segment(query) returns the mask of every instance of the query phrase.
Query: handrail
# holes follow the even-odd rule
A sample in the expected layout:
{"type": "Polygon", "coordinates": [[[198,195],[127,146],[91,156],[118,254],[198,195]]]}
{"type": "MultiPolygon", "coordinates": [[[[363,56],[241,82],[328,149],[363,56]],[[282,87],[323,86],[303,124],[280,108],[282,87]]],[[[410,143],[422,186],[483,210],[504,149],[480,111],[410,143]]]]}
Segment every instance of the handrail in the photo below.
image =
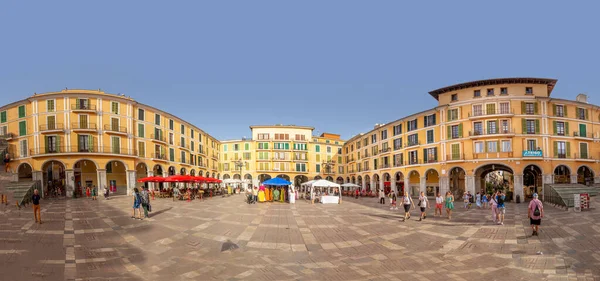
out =
{"type": "Polygon", "coordinates": [[[82,129],[93,130],[97,130],[97,126],[96,123],[87,123],[73,122],[71,128],[72,129],[82,129]]]}
{"type": "Polygon", "coordinates": [[[61,123],[51,123],[49,124],[40,125],[39,127],[39,131],[43,131],[60,130],[64,130],[64,125],[61,123]]]}
{"type": "Polygon", "coordinates": [[[117,132],[122,133],[127,133],[127,128],[124,126],[114,126],[110,124],[105,124],[104,126],[104,130],[107,131],[117,132]]]}
{"type": "Polygon", "coordinates": [[[542,200],[545,202],[560,206],[567,208],[573,205],[570,201],[575,199],[568,199],[565,202],[565,198],[561,197],[558,193],[552,186],[548,185],[545,185],[543,189],[543,196],[542,200]]]}
{"type": "Polygon", "coordinates": [[[24,196],[18,201],[18,205],[21,206],[31,203],[31,200],[34,193],[34,190],[38,189],[38,193],[41,197],[42,188],[41,181],[36,179],[28,189],[24,196]]]}

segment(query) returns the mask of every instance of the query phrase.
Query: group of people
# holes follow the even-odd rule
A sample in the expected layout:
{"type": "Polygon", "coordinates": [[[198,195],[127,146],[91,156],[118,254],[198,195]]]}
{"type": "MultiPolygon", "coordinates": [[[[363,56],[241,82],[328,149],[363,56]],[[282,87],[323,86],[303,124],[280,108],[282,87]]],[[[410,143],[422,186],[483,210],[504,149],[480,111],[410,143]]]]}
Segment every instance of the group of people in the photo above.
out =
{"type": "Polygon", "coordinates": [[[133,213],[131,218],[136,219],[142,220],[145,218],[149,218],[149,212],[151,212],[150,195],[148,190],[145,186],[140,193],[139,188],[135,187],[133,194],[133,213]],[[142,209],[144,214],[142,219],[142,209]],[[138,215],[136,218],[136,212],[137,211],[138,215]]]}
{"type": "Polygon", "coordinates": [[[255,187],[247,190],[247,203],[252,204],[259,202],[288,202],[292,204],[295,203],[295,200],[298,199],[298,193],[296,189],[292,187],[284,188],[286,187],[275,187],[271,186],[267,188],[267,187],[261,185],[260,187],[255,187]]]}

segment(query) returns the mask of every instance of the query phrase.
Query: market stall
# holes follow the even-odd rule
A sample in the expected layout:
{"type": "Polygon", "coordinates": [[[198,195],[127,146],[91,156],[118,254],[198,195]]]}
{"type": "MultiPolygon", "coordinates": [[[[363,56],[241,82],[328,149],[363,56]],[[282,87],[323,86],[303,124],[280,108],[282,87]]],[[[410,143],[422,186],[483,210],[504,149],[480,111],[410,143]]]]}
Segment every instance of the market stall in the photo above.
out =
{"type": "Polygon", "coordinates": [[[310,190],[310,197],[313,203],[317,198],[319,202],[323,204],[340,204],[342,195],[340,191],[340,185],[336,183],[330,181],[324,180],[317,180],[310,183],[307,182],[306,185],[310,190]]]}

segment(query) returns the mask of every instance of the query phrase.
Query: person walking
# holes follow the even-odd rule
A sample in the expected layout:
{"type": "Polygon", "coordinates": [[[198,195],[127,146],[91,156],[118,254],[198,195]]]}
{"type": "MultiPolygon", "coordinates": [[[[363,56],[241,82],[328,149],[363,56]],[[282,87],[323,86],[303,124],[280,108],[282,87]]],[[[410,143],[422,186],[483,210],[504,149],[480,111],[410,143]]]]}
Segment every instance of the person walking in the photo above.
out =
{"type": "Polygon", "coordinates": [[[498,221],[498,215],[497,208],[498,204],[496,198],[496,197],[498,194],[498,192],[494,193],[490,197],[490,203],[492,214],[493,223],[496,224],[498,221]]]}
{"type": "Polygon", "coordinates": [[[258,187],[257,189],[256,185],[252,191],[253,199],[253,204],[257,204],[256,203],[258,200],[258,187]]]}
{"type": "Polygon", "coordinates": [[[488,198],[486,194],[482,192],[481,195],[482,203],[482,207],[483,209],[487,209],[488,207],[488,198]]]}
{"type": "Polygon", "coordinates": [[[404,217],[404,221],[408,221],[406,220],[410,219],[410,213],[411,205],[413,210],[415,208],[414,203],[412,199],[408,194],[406,191],[403,195],[402,200],[405,213],[404,217]]]}
{"type": "Polygon", "coordinates": [[[88,185],[86,188],[86,198],[90,198],[91,194],[91,189],[88,185]]]}
{"type": "Polygon", "coordinates": [[[32,200],[33,208],[35,223],[43,224],[42,223],[41,219],[40,202],[40,198],[41,198],[37,189],[35,189],[31,199],[32,200]]]}
{"type": "Polygon", "coordinates": [[[355,199],[358,199],[359,197],[359,190],[357,189],[355,189],[355,199]]]}
{"type": "Polygon", "coordinates": [[[141,202],[142,200],[138,189],[136,188],[134,188],[133,199],[133,214],[131,218],[136,219],[136,209],[138,212],[138,216],[137,218],[141,220],[144,219],[140,216],[142,216],[141,211],[141,202]]]}
{"type": "Polygon", "coordinates": [[[478,209],[481,209],[482,205],[482,199],[481,201],[482,197],[481,199],[482,196],[480,192],[479,191],[476,195],[476,205],[478,209]]]}
{"type": "Polygon", "coordinates": [[[397,199],[396,192],[392,192],[390,193],[391,197],[390,202],[391,200],[391,205],[390,210],[397,210],[397,199]]]}
{"type": "Polygon", "coordinates": [[[380,202],[379,203],[383,205],[385,204],[385,193],[381,190],[379,190],[379,196],[380,200],[379,200],[380,202]]]}
{"type": "Polygon", "coordinates": [[[151,210],[150,203],[150,193],[149,193],[147,188],[144,187],[141,194],[141,205],[144,211],[144,218],[149,218],[149,214],[147,213],[151,210]]]}
{"type": "Polygon", "coordinates": [[[451,218],[452,212],[454,208],[454,197],[451,192],[447,192],[446,195],[445,202],[445,206],[449,221],[451,218]]]}
{"type": "Polygon", "coordinates": [[[440,195],[442,194],[438,192],[436,198],[436,203],[434,212],[434,216],[435,216],[439,213],[440,218],[442,215],[442,209],[444,201],[444,198],[440,195]]]}
{"type": "Polygon", "coordinates": [[[97,200],[97,189],[95,185],[94,185],[91,190],[92,200],[97,200]]]}
{"type": "Polygon", "coordinates": [[[541,220],[544,216],[543,204],[542,203],[538,198],[538,194],[534,192],[533,196],[533,200],[529,202],[528,212],[528,216],[530,219],[530,224],[532,228],[532,236],[538,236],[539,227],[541,224],[541,220]]]}
{"type": "MultiPolygon", "coordinates": [[[[108,200],[109,198],[109,190],[106,185],[105,187],[104,185],[104,194],[105,200],[108,200]]],[[[60,188],[59,190],[59,196],[60,194],[60,188]]]]}
{"type": "Polygon", "coordinates": [[[419,202],[418,204],[420,208],[421,212],[419,221],[425,220],[427,215],[426,212],[427,208],[429,208],[428,200],[424,192],[422,190],[419,197],[419,202]]]}
{"type": "Polygon", "coordinates": [[[5,173],[8,173],[10,170],[10,160],[11,162],[10,155],[7,153],[6,153],[4,158],[3,161],[5,165],[5,173]]]}
{"type": "Polygon", "coordinates": [[[498,191],[496,198],[497,206],[497,218],[498,224],[502,225],[504,224],[505,212],[505,194],[498,191]]]}

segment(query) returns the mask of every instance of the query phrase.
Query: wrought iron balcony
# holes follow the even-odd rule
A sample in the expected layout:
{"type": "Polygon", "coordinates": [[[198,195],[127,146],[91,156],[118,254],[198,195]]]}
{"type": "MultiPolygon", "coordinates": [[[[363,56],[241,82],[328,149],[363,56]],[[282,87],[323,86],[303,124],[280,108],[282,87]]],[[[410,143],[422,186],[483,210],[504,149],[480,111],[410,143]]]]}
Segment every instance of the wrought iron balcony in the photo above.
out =
{"type": "Polygon", "coordinates": [[[405,147],[408,147],[421,145],[421,142],[419,141],[415,141],[417,142],[409,142],[405,143],[405,147]]]}
{"type": "Polygon", "coordinates": [[[452,154],[447,155],[446,160],[449,161],[464,161],[465,159],[465,155],[466,154],[462,153],[455,154],[454,153],[452,154]]]}
{"type": "Polygon", "coordinates": [[[62,153],[84,153],[107,154],[115,154],[133,156],[138,156],[137,150],[133,149],[122,148],[116,147],[99,147],[95,145],[90,146],[54,146],[42,149],[39,153],[31,154],[34,155],[57,154],[62,153]]]}
{"type": "Polygon", "coordinates": [[[97,130],[97,124],[95,123],[90,123],[76,122],[71,124],[71,129],[74,130],[97,130]]]}
{"type": "Polygon", "coordinates": [[[110,133],[127,134],[127,128],[124,126],[115,126],[110,124],[106,124],[105,126],[104,124],[104,131],[106,131],[110,133]]]}
{"type": "Polygon", "coordinates": [[[514,129],[501,129],[497,130],[481,130],[469,131],[469,137],[483,137],[488,136],[507,135],[514,135],[515,133],[514,129]]]}
{"type": "Polygon", "coordinates": [[[71,110],[74,111],[80,111],[91,112],[95,112],[96,110],[96,105],[92,104],[82,105],[84,104],[72,104],[71,106],[71,110]]]}
{"type": "Polygon", "coordinates": [[[164,136],[165,135],[160,135],[152,134],[151,137],[152,140],[165,143],[166,145],[166,140],[164,136]]]}
{"type": "Polygon", "coordinates": [[[498,116],[506,116],[513,115],[515,114],[513,109],[512,108],[508,110],[493,110],[488,112],[485,108],[481,111],[475,111],[469,112],[468,117],[471,119],[482,117],[491,116],[497,117],[498,116]]]}
{"type": "Polygon", "coordinates": [[[591,138],[589,139],[593,138],[593,134],[585,132],[575,131],[574,130],[573,135],[574,137],[579,138],[591,138]]]}
{"type": "Polygon", "coordinates": [[[60,123],[49,123],[51,124],[47,124],[41,125],[39,127],[39,131],[42,132],[46,132],[51,131],[53,132],[60,131],[64,130],[64,124],[60,123]]]}

